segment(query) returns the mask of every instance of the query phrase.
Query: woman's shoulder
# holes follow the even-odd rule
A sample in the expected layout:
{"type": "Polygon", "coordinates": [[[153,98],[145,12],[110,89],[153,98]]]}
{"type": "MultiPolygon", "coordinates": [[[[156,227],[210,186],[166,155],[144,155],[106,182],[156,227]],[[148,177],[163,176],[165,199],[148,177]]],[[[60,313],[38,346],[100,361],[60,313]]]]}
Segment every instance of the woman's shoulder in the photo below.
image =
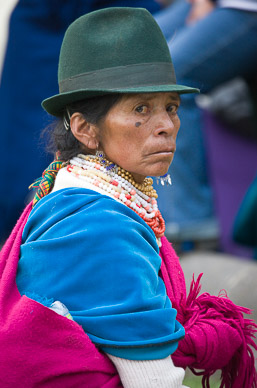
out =
{"type": "Polygon", "coordinates": [[[88,213],[93,212],[100,212],[104,215],[105,211],[109,216],[112,214],[116,216],[128,216],[140,222],[143,220],[131,209],[127,207],[127,206],[108,195],[104,195],[96,191],[87,188],[73,187],[69,187],[51,193],[40,200],[37,205],[33,208],[29,218],[35,217],[48,218],[56,217],[60,218],[70,215],[68,214],[80,213],[84,211],[88,213]]]}
{"type": "Polygon", "coordinates": [[[153,232],[145,222],[131,209],[114,199],[108,196],[86,188],[68,187],[49,194],[38,202],[31,212],[23,233],[23,241],[28,240],[34,241],[44,235],[51,233],[52,236],[58,235],[63,236],[76,231],[84,231],[95,228],[107,231],[114,227],[120,231],[137,231],[145,237],[150,234],[154,236],[153,232]]]}

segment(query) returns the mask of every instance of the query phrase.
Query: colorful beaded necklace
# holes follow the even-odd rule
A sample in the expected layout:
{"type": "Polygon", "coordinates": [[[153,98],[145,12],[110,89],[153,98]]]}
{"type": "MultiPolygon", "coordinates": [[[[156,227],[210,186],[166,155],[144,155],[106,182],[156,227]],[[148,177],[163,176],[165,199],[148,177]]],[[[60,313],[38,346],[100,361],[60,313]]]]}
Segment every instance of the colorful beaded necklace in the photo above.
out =
{"type": "Polygon", "coordinates": [[[164,235],[165,229],[165,223],[158,208],[156,199],[158,196],[152,185],[153,181],[152,178],[145,178],[141,184],[135,182],[131,174],[120,167],[109,161],[105,158],[100,158],[96,156],[81,154],[70,160],[70,164],[66,168],[68,172],[101,190],[110,196],[121,202],[138,214],[149,226],[153,231],[158,241],[164,235]]]}

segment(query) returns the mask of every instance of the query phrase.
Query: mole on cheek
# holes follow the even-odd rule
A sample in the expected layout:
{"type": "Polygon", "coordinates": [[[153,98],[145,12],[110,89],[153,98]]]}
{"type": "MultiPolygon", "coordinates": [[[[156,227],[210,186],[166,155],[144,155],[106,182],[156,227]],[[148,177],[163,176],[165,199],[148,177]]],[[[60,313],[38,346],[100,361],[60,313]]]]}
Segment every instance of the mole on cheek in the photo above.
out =
{"type": "Polygon", "coordinates": [[[135,125],[135,127],[139,127],[141,124],[141,122],[136,122],[135,125]]]}

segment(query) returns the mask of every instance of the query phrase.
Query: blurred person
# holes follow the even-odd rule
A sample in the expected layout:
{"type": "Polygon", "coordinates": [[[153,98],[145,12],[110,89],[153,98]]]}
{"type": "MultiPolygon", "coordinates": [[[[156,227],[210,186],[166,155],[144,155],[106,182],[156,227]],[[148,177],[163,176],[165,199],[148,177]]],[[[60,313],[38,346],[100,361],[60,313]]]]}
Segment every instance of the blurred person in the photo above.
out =
{"type": "Polygon", "coordinates": [[[257,260],[257,175],[254,180],[251,184],[246,193],[244,197],[237,213],[235,219],[233,227],[233,237],[235,241],[243,245],[254,248],[254,259],[257,260]]]}
{"type": "Polygon", "coordinates": [[[56,71],[58,60],[58,54],[65,30],[70,23],[82,14],[105,7],[120,6],[146,7],[151,13],[160,10],[161,4],[154,0],[38,0],[19,0],[11,16],[7,49],[2,74],[0,88],[0,114],[1,118],[0,137],[0,151],[4,161],[5,168],[1,169],[0,176],[1,185],[0,204],[0,243],[6,238],[28,199],[28,186],[41,172],[45,165],[50,163],[50,158],[40,146],[39,133],[50,121],[49,117],[40,108],[40,102],[47,96],[55,93],[58,89],[56,82],[56,71]]]}
{"type": "MultiPolygon", "coordinates": [[[[257,0],[251,0],[193,0],[189,1],[179,0],[155,16],[167,40],[173,60],[178,82],[187,84],[200,89],[202,93],[207,93],[217,86],[238,76],[249,78],[256,76],[257,60],[257,0]]],[[[156,186],[159,197],[160,208],[168,224],[172,225],[183,234],[183,230],[191,231],[192,236],[197,229],[203,235],[209,230],[215,230],[216,221],[211,187],[209,182],[203,131],[203,123],[200,110],[196,104],[194,95],[183,96],[183,103],[181,109],[181,130],[178,136],[176,156],[170,170],[171,178],[174,184],[169,188],[156,186]]],[[[220,156],[217,148],[217,158],[220,156]]]]}

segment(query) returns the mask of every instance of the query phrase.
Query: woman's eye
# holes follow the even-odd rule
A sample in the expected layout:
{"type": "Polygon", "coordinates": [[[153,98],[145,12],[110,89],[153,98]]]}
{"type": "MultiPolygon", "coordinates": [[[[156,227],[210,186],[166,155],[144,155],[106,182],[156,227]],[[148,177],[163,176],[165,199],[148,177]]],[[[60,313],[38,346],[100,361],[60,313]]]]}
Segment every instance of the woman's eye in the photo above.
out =
{"type": "Polygon", "coordinates": [[[136,112],[141,113],[147,113],[147,111],[148,107],[145,105],[141,105],[135,108],[136,112]]]}
{"type": "Polygon", "coordinates": [[[173,105],[169,105],[167,108],[167,112],[174,114],[176,114],[178,110],[179,106],[178,108],[178,105],[171,104],[173,105]]]}

